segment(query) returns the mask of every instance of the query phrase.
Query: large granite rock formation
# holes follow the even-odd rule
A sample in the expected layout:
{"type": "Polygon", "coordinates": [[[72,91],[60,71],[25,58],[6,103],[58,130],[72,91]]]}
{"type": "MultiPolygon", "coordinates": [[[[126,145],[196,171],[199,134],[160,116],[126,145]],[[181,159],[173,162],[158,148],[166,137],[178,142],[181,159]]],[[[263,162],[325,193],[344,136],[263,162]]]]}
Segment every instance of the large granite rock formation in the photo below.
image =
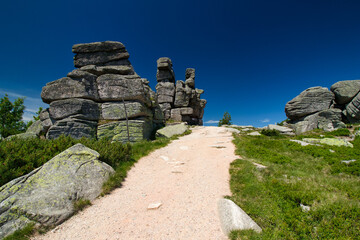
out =
{"type": "Polygon", "coordinates": [[[356,123],[360,122],[360,80],[347,80],[345,81],[339,81],[331,86],[330,91],[326,88],[318,87],[309,88],[287,103],[285,107],[285,113],[290,120],[289,123],[295,131],[298,134],[318,128],[328,131],[346,127],[346,123],[356,123]]]}
{"type": "Polygon", "coordinates": [[[199,98],[204,91],[200,89],[195,89],[195,69],[191,68],[186,69],[185,78],[185,82],[180,80],[175,82],[175,75],[172,66],[172,61],[168,58],[163,58],[157,59],[157,78],[158,84],[156,85],[157,97],[159,105],[163,113],[165,120],[172,120],[178,122],[186,122],[192,125],[202,125],[203,123],[202,118],[204,113],[204,109],[207,101],[199,98]]]}
{"type": "Polygon", "coordinates": [[[102,190],[102,185],[114,171],[109,165],[98,160],[100,154],[86,147],[81,144],[77,144],[72,147],[57,155],[42,166],[23,176],[13,180],[0,187],[0,239],[23,227],[32,222],[39,223],[46,226],[51,226],[59,224],[72,215],[75,211],[73,206],[74,202],[80,199],[85,199],[92,200],[99,196],[102,190]]]}
{"type": "MultiPolygon", "coordinates": [[[[139,77],[135,72],[129,60],[129,55],[123,43],[107,41],[73,45],[72,51],[76,54],[73,61],[76,68],[65,77],[47,84],[43,87],[41,95],[44,102],[50,104],[50,108],[43,111],[40,115],[42,125],[46,132],[46,137],[50,139],[58,137],[63,134],[78,138],[84,137],[97,138],[105,137],[114,141],[136,141],[149,138],[155,129],[164,124],[164,117],[157,102],[156,95],[149,86],[147,80],[139,77]],[[109,134],[110,129],[114,129],[113,133],[109,134]]],[[[174,82],[174,76],[171,63],[167,59],[159,60],[159,66],[158,77],[163,81],[174,82]]]]}

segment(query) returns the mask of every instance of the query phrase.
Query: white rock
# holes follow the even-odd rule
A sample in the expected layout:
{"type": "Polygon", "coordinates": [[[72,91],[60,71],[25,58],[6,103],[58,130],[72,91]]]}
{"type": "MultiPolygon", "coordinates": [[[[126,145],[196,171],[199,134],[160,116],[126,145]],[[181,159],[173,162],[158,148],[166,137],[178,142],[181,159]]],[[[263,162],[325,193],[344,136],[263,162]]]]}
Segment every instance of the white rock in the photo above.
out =
{"type": "Polygon", "coordinates": [[[243,210],[232,201],[228,199],[220,199],[218,202],[218,209],[221,225],[221,227],[223,231],[228,236],[230,232],[234,230],[247,230],[252,229],[257,232],[261,232],[262,230],[243,210]]]}
{"type": "Polygon", "coordinates": [[[188,150],[190,148],[187,146],[180,146],[180,149],[183,150],[188,150]]]}
{"type": "Polygon", "coordinates": [[[257,169],[264,169],[268,167],[261,164],[253,162],[252,161],[253,165],[255,165],[257,169]]]}
{"type": "Polygon", "coordinates": [[[262,135],[258,132],[256,131],[254,132],[249,133],[246,135],[253,136],[260,136],[262,135]]]}
{"type": "Polygon", "coordinates": [[[307,212],[310,211],[310,206],[307,206],[300,203],[300,206],[303,212],[307,212]]]}
{"type": "Polygon", "coordinates": [[[340,162],[347,164],[351,164],[349,163],[354,162],[357,160],[353,159],[351,160],[343,160],[340,162]]]}
{"type": "Polygon", "coordinates": [[[166,161],[169,161],[169,158],[166,156],[161,156],[159,157],[166,161]]]}
{"type": "Polygon", "coordinates": [[[162,204],[161,202],[157,202],[155,203],[151,203],[149,204],[147,209],[150,210],[154,210],[159,208],[162,204]]]}

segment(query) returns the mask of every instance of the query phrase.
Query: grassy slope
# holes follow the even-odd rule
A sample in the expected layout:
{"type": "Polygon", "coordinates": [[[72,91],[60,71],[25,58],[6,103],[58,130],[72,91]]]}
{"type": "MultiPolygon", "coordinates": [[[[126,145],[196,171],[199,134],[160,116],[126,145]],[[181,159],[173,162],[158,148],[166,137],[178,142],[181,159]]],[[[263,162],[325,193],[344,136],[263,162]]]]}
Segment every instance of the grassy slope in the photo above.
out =
{"type": "Polygon", "coordinates": [[[249,214],[263,229],[263,233],[259,234],[249,231],[233,231],[230,239],[360,239],[360,144],[359,136],[353,143],[355,148],[320,146],[309,146],[303,147],[299,144],[289,141],[289,138],[264,136],[254,137],[243,135],[236,135],[234,142],[237,148],[236,153],[245,158],[234,161],[231,165],[231,189],[234,195],[230,198],[249,214]],[[269,167],[265,169],[258,169],[250,162],[257,162],[269,167]],[[309,212],[302,211],[300,204],[312,207],[309,212]],[[340,161],[351,159],[358,160],[347,165],[340,161]],[[330,149],[336,151],[331,153],[330,149]]]}

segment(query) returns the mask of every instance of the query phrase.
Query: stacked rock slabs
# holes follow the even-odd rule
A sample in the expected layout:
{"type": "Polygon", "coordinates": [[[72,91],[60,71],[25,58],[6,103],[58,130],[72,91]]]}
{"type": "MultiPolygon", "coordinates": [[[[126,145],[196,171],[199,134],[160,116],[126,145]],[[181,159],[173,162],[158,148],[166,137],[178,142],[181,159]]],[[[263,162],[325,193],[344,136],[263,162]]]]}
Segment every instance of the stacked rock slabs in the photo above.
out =
{"type": "Polygon", "coordinates": [[[48,127],[47,138],[56,138],[63,134],[76,138],[86,137],[91,138],[106,138],[111,140],[124,142],[129,141],[133,142],[149,138],[154,129],[154,112],[158,105],[152,98],[155,94],[148,85],[148,81],[139,77],[135,72],[129,60],[129,55],[123,43],[108,41],[74,45],[72,50],[75,54],[74,65],[78,68],[69,73],[67,77],[48,83],[42,90],[41,96],[44,102],[50,104],[50,108],[43,113],[43,123],[48,127]]]}
{"type": "Polygon", "coordinates": [[[168,58],[164,57],[157,60],[157,78],[158,84],[156,85],[157,97],[160,107],[166,120],[172,120],[176,122],[186,122],[192,125],[202,125],[203,123],[202,118],[204,113],[204,109],[207,101],[199,98],[204,91],[200,89],[195,89],[195,69],[191,68],[186,69],[185,77],[186,81],[185,82],[180,80],[175,82],[175,75],[172,66],[172,61],[168,58]]]}

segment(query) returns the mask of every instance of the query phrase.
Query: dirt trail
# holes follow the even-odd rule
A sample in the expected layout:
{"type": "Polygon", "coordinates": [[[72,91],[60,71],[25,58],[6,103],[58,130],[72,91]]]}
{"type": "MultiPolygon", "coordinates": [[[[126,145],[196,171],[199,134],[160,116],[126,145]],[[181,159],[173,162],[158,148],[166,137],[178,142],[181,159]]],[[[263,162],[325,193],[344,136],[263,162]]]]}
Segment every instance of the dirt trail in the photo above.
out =
{"type": "Polygon", "coordinates": [[[166,147],[158,150],[143,158],[130,170],[122,188],[117,189],[109,195],[94,201],[93,205],[70,219],[45,235],[37,236],[32,239],[67,240],[89,240],[94,239],[98,240],[113,239],[129,240],[134,239],[187,239],[228,239],[221,231],[217,210],[217,200],[223,196],[231,194],[229,187],[229,163],[237,158],[234,154],[235,147],[231,142],[232,136],[225,128],[211,127],[196,127],[191,134],[174,141],[166,147]],[[159,202],[163,203],[157,210],[147,210],[149,204],[159,202]]]}

